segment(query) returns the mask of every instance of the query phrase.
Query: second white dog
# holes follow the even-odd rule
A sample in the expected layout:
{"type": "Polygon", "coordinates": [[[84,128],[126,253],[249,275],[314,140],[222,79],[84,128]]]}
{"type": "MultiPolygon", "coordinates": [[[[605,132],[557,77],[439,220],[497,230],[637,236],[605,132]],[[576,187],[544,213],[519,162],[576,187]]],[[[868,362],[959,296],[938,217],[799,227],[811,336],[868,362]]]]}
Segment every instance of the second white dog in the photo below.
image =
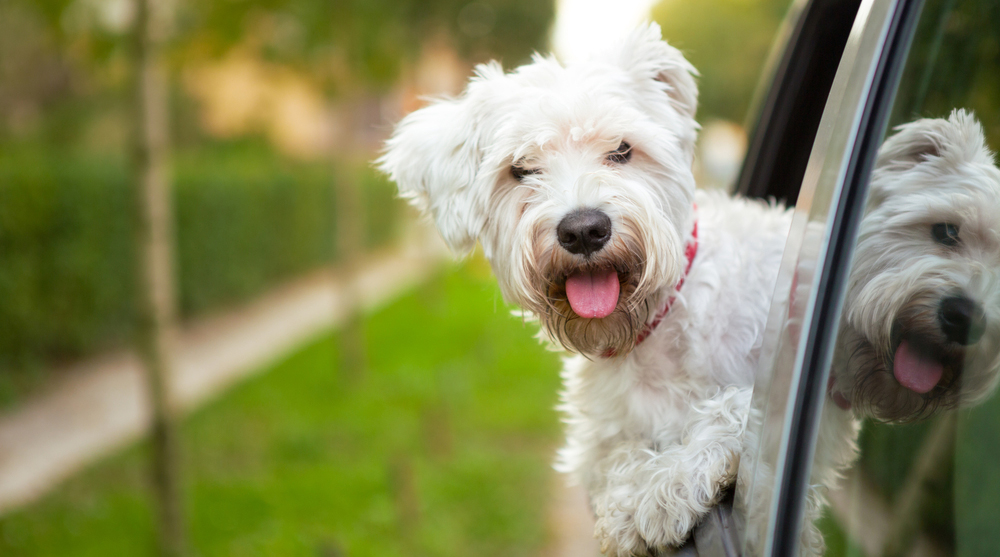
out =
{"type": "Polygon", "coordinates": [[[468,252],[479,240],[506,298],[537,318],[543,337],[570,352],[565,363],[563,405],[568,437],[556,466],[588,489],[603,551],[613,555],[643,555],[680,545],[735,476],[762,334],[791,215],[782,208],[696,191],[691,169],[697,131],[695,70],[680,53],[661,40],[659,28],[653,25],[634,33],[610,53],[567,67],[552,58],[536,57],[533,63],[506,74],[497,63],[482,65],[462,96],[436,102],[407,116],[399,125],[379,163],[415,205],[433,217],[445,241],[458,253],[468,252]]]}

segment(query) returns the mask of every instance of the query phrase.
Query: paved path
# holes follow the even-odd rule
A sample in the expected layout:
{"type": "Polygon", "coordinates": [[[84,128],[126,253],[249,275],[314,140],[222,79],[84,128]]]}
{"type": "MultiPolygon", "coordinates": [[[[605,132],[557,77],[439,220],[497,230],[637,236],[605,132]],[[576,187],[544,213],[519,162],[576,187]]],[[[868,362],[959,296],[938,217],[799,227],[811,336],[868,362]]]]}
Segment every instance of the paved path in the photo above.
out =
{"type": "Polygon", "coordinates": [[[538,557],[600,557],[599,544],[593,536],[594,528],[594,519],[588,504],[585,490],[581,487],[570,487],[566,485],[566,477],[557,473],[554,479],[553,492],[548,510],[549,536],[549,543],[542,551],[538,557]]]}
{"type": "MultiPolygon", "coordinates": [[[[437,237],[430,238],[422,231],[409,235],[417,239],[391,253],[376,255],[361,264],[352,277],[339,276],[328,269],[280,288],[242,308],[204,319],[178,333],[174,346],[174,363],[170,380],[172,398],[182,410],[190,410],[251,373],[259,371],[310,338],[339,323],[355,309],[369,309],[396,297],[400,292],[426,278],[437,267],[445,251],[437,237]]],[[[150,414],[142,373],[137,357],[129,351],[85,361],[57,375],[65,378],[33,400],[0,417],[0,515],[40,497],[83,466],[142,435],[147,429],[150,414]]]]}

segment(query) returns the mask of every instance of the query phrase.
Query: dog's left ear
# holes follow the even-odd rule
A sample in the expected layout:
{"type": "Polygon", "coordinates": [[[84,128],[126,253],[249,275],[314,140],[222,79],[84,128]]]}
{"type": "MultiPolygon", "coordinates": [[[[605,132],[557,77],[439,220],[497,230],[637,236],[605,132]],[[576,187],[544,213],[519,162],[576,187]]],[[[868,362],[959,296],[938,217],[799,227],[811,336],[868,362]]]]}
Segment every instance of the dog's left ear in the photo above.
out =
{"type": "Polygon", "coordinates": [[[677,111],[691,118],[697,113],[698,90],[695,78],[699,73],[679,50],[671,46],[662,40],[661,30],[658,24],[651,22],[648,26],[638,29],[627,36],[614,53],[612,62],[630,72],[639,83],[654,83],[664,91],[677,111]]]}

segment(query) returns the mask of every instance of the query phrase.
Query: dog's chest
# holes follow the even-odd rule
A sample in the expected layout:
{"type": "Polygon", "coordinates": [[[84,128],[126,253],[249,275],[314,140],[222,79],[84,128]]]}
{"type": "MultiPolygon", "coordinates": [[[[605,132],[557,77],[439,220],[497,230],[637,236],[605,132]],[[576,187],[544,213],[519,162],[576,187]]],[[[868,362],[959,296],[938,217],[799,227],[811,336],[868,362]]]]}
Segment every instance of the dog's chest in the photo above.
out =
{"type": "Polygon", "coordinates": [[[671,360],[662,360],[655,366],[637,366],[630,387],[627,392],[627,413],[624,418],[637,430],[645,432],[645,436],[657,438],[679,434],[676,425],[685,423],[690,409],[689,401],[693,390],[701,390],[700,385],[695,385],[681,369],[679,364],[671,360]]]}
{"type": "Polygon", "coordinates": [[[666,354],[651,350],[637,353],[611,366],[602,366],[600,372],[595,374],[585,397],[589,400],[583,404],[590,409],[589,413],[598,423],[616,424],[615,429],[627,430],[632,435],[638,434],[646,438],[659,438],[680,435],[679,425],[686,422],[692,396],[697,396],[708,387],[695,380],[686,372],[677,352],[666,354]]]}

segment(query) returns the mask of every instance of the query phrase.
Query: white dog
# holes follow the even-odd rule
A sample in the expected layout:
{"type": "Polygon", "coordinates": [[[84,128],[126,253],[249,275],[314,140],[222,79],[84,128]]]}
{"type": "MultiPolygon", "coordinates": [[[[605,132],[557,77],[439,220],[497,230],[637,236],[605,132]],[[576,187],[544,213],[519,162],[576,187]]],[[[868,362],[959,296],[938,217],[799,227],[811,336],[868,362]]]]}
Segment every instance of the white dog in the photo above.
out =
{"type": "Polygon", "coordinates": [[[378,164],[399,184],[400,193],[433,218],[444,239],[458,253],[468,252],[479,239],[506,299],[537,317],[543,337],[571,353],[565,361],[563,405],[568,439],[556,466],[587,488],[597,523],[595,535],[610,555],[644,555],[680,545],[735,475],[764,324],[791,216],[782,208],[696,191],[691,168],[697,131],[695,70],[678,51],[661,40],[658,26],[652,25],[628,36],[616,49],[585,62],[564,66],[554,59],[536,56],[533,62],[506,75],[497,63],[482,65],[461,97],[438,101],[407,116],[399,124],[378,164]]]}

